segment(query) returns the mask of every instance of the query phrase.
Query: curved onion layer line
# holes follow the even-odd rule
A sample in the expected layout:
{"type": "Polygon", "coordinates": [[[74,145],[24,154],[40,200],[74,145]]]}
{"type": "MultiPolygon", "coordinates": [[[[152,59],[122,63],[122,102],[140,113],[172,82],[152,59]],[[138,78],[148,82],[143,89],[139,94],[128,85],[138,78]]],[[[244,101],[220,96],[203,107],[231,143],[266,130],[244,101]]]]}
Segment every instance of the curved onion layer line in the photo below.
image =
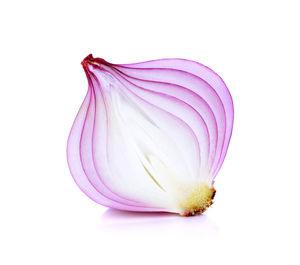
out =
{"type": "MultiPolygon", "coordinates": [[[[102,134],[96,131],[98,130],[93,129],[92,144],[92,159],[97,173],[105,187],[111,194],[106,195],[110,198],[117,197],[113,199],[128,206],[142,207],[134,209],[137,210],[142,211],[149,210],[153,211],[154,207],[148,207],[143,204],[141,206],[141,202],[138,202],[131,199],[125,198],[113,191],[108,186],[105,182],[103,176],[101,179],[99,172],[106,172],[106,175],[110,176],[111,173],[108,168],[99,167],[101,165],[106,165],[108,159],[107,156],[108,151],[107,148],[108,143],[107,136],[100,137],[98,136],[102,134]],[[95,154],[95,146],[99,146],[94,144],[94,138],[99,139],[103,139],[102,143],[98,144],[101,148],[101,154],[105,155],[95,159],[96,155],[95,154]],[[94,137],[95,134],[98,137],[94,137]],[[98,163],[99,160],[102,163],[98,163]],[[120,201],[120,199],[123,200],[124,201],[120,201]]],[[[101,99],[103,104],[99,104],[97,108],[96,107],[96,112],[98,112],[100,106],[104,106],[105,118],[101,117],[97,119],[95,115],[94,122],[94,128],[97,124],[96,120],[97,121],[106,121],[106,124],[100,127],[107,129],[108,128],[107,123],[108,118],[107,117],[107,106],[105,98],[101,89],[101,85],[96,76],[92,72],[88,72],[92,80],[94,80],[96,84],[91,83],[91,86],[94,92],[95,97],[94,98],[95,104],[101,99]]],[[[156,211],[161,211],[161,208],[155,208],[156,211]]],[[[104,133],[107,134],[107,132],[104,133]]]]}
{"type": "MultiPolygon", "coordinates": [[[[97,79],[96,78],[92,73],[88,73],[90,74],[91,85],[89,86],[92,88],[93,102],[92,106],[94,111],[92,112],[93,116],[92,122],[92,126],[88,132],[91,132],[91,134],[86,136],[87,141],[89,141],[89,143],[83,144],[81,148],[85,148],[89,145],[89,150],[85,152],[81,152],[82,156],[88,154],[91,156],[86,159],[87,163],[90,162],[94,163],[88,166],[87,164],[87,168],[96,170],[94,171],[96,172],[90,172],[85,175],[89,176],[90,174],[90,176],[94,175],[99,178],[99,179],[104,187],[103,192],[109,191],[109,193],[105,196],[107,196],[111,199],[116,198],[114,199],[116,202],[120,202],[124,203],[124,202],[128,201],[126,205],[133,206],[134,204],[127,204],[129,203],[134,203],[132,202],[139,204],[139,202],[137,202],[131,201],[113,192],[105,183],[101,177],[101,176],[98,169],[96,168],[97,164],[94,158],[94,149],[93,151],[94,146],[95,124],[97,120],[102,121],[102,120],[106,121],[107,120],[106,116],[106,107],[105,100],[101,92],[102,91],[98,89],[97,88],[101,86],[97,79]],[[96,97],[97,90],[101,91],[100,92],[100,96],[103,101],[103,106],[105,106],[104,111],[105,115],[105,119],[101,119],[104,117],[102,117],[99,119],[96,118],[96,113],[98,109],[98,108],[94,107],[96,106],[96,97]],[[96,84],[94,86],[93,83],[93,79],[96,84]]],[[[97,178],[96,178],[91,182],[93,183],[97,183],[97,178]]],[[[106,145],[106,142],[104,142],[104,145],[106,145]]],[[[106,137],[102,138],[106,139],[106,137]]],[[[106,128],[105,126],[102,127],[106,128]]]]}
{"type": "MultiPolygon", "coordinates": [[[[96,202],[108,207],[110,207],[122,210],[128,210],[128,206],[129,208],[135,211],[162,211],[163,209],[153,207],[149,207],[142,205],[138,201],[136,205],[131,201],[127,200],[117,195],[112,193],[103,183],[99,175],[101,183],[94,184],[95,178],[92,182],[90,174],[86,174],[85,167],[82,162],[82,154],[81,145],[83,132],[86,125],[86,121],[92,100],[95,100],[94,93],[94,87],[92,83],[91,77],[89,72],[87,72],[87,76],[89,84],[89,88],[87,94],[83,103],[79,111],[72,127],[71,132],[69,136],[67,148],[68,160],[69,167],[73,177],[76,183],[83,192],[90,198],[96,202]]],[[[98,90],[100,88],[97,86],[98,90]]]]}
{"type": "MultiPolygon", "coordinates": [[[[215,112],[215,116],[217,119],[218,131],[221,136],[218,140],[217,151],[214,165],[211,167],[216,168],[220,158],[221,158],[221,151],[223,147],[225,139],[225,136],[222,132],[226,130],[226,123],[224,107],[222,102],[215,90],[205,81],[190,73],[181,70],[160,68],[145,68],[141,69],[133,68],[127,68],[125,72],[127,75],[132,76],[138,79],[143,80],[149,80],[149,76],[154,76],[155,81],[160,82],[168,80],[168,71],[172,72],[171,76],[173,80],[167,82],[170,83],[175,84],[183,86],[183,81],[181,80],[187,81],[184,79],[191,78],[195,80],[190,80],[189,84],[184,87],[200,95],[206,95],[206,103],[213,109],[220,111],[219,113],[215,112]],[[199,88],[203,88],[201,84],[194,84],[193,81],[199,81],[208,85],[205,87],[207,90],[202,91],[198,92],[199,88]],[[176,77],[179,75],[178,82],[176,77]],[[142,73],[136,71],[141,71],[145,73],[142,73]]],[[[124,73],[124,67],[120,71],[124,73]]],[[[119,67],[116,68],[119,69],[119,67]]]]}
{"type": "Polygon", "coordinates": [[[214,173],[214,177],[217,174],[222,164],[226,154],[231,136],[232,132],[233,118],[233,105],[232,98],[227,87],[221,77],[210,68],[197,62],[184,59],[162,59],[158,60],[155,60],[132,64],[114,65],[117,66],[131,67],[150,68],[152,67],[157,68],[168,68],[182,70],[198,76],[200,78],[204,80],[211,85],[211,86],[217,93],[221,99],[226,113],[226,123],[227,123],[224,143],[222,155],[220,157],[216,171],[214,173]]]}
{"type": "Polygon", "coordinates": [[[90,103],[88,107],[87,114],[85,117],[84,125],[81,133],[80,144],[80,157],[83,170],[89,181],[94,188],[105,197],[116,202],[121,203],[127,204],[129,206],[134,206],[134,204],[128,204],[127,200],[116,194],[111,191],[103,181],[100,175],[96,169],[94,165],[94,157],[92,153],[93,143],[94,126],[96,115],[96,110],[95,106],[96,102],[95,93],[95,85],[93,85],[93,81],[98,82],[93,76],[92,73],[89,77],[90,86],[91,90],[91,99],[90,103]]]}
{"type": "MultiPolygon", "coordinates": [[[[138,95],[128,87],[132,85],[141,90],[143,90],[162,97],[168,100],[184,105],[192,111],[197,116],[198,116],[201,121],[201,125],[204,127],[199,126],[199,130],[205,130],[205,135],[206,133],[208,138],[209,137],[207,128],[201,116],[195,109],[185,102],[173,96],[159,92],[151,91],[153,90],[148,90],[140,86],[135,85],[126,79],[124,78],[122,79],[128,83],[126,84],[120,80],[119,79],[116,75],[115,78],[119,80],[124,86],[127,89],[137,97],[142,99],[145,102],[152,105],[161,110],[166,112],[174,117],[184,124],[192,133],[195,137],[197,139],[200,137],[198,135],[197,137],[198,131],[194,129],[180,117],[179,116],[174,114],[174,112],[169,112],[173,110],[167,110],[162,108],[163,104],[157,104],[158,101],[152,100],[152,102],[156,102],[156,104],[151,103],[151,100],[147,101],[146,96],[141,95],[141,96],[138,95]]],[[[201,160],[200,151],[200,146],[198,141],[196,140],[197,142],[197,147],[199,156],[199,160],[201,160]]],[[[201,162],[202,161],[199,161],[199,167],[201,162]]],[[[183,108],[182,106],[181,109],[183,108]]]]}
{"type": "MultiPolygon", "coordinates": [[[[177,85],[163,82],[144,80],[139,79],[130,77],[127,75],[116,69],[121,76],[130,83],[135,84],[139,88],[143,90],[151,91],[158,94],[165,96],[169,96],[179,101],[193,109],[193,110],[199,117],[205,128],[208,137],[207,141],[203,141],[203,135],[202,138],[202,143],[208,145],[207,147],[209,155],[209,161],[211,161],[216,151],[214,147],[217,140],[218,135],[216,126],[216,122],[214,114],[209,106],[206,101],[204,101],[202,97],[192,91],[187,89],[184,87],[177,85]],[[188,92],[189,99],[184,100],[185,92],[188,92]],[[206,120],[212,119],[213,120],[210,122],[206,120]],[[176,89],[179,89],[178,93],[176,93],[176,89]],[[144,81],[142,82],[136,82],[138,81],[144,81]],[[152,89],[156,87],[156,89],[152,89]],[[162,91],[164,92],[157,92],[162,91]]],[[[202,153],[202,158],[204,155],[202,153]]]]}
{"type": "MultiPolygon", "coordinates": [[[[197,134],[193,128],[178,115],[176,115],[172,112],[172,108],[171,110],[167,110],[160,107],[156,104],[151,103],[151,101],[147,101],[144,97],[140,96],[132,91],[129,87],[130,83],[129,83],[126,85],[116,77],[120,82],[121,84],[138,98],[140,98],[142,101],[151,105],[162,111],[166,112],[169,115],[176,119],[186,127],[191,133],[197,143],[197,152],[199,159],[199,165],[201,164],[200,147],[200,146],[197,140],[198,139],[197,134]]],[[[165,98],[171,101],[179,102],[179,103],[187,105],[186,104],[186,103],[176,99],[175,98],[165,94],[161,93],[154,93],[165,98]]],[[[135,87],[142,89],[143,91],[144,89],[138,86],[135,87]]],[[[181,107],[181,111],[183,109],[182,105],[181,107]]]]}
{"type": "Polygon", "coordinates": [[[72,175],[79,188],[90,198],[96,202],[108,207],[124,210],[137,211],[158,211],[177,212],[183,215],[192,215],[203,212],[212,202],[214,195],[213,182],[225,158],[232,132],[233,120],[233,105],[231,96],[224,82],[214,71],[199,63],[183,59],[163,59],[131,64],[111,64],[100,58],[94,58],[90,54],[82,62],[88,81],[88,91],[73,124],[68,140],[67,149],[68,164],[72,175]]]}
{"type": "MultiPolygon", "coordinates": [[[[129,93],[135,97],[136,102],[141,102],[143,105],[144,103],[146,104],[153,107],[158,110],[161,111],[162,111],[172,118],[175,119],[185,127],[191,132],[191,136],[193,137],[196,142],[197,140],[197,138],[194,132],[190,126],[181,118],[175,115],[169,111],[158,106],[146,100],[142,97],[138,95],[130,89],[129,88],[128,84],[125,85],[122,81],[120,81],[118,77],[114,76],[120,83],[124,89],[126,89],[129,93]]],[[[166,97],[169,98],[173,98],[171,97],[166,97]]],[[[200,147],[198,146],[197,146],[198,148],[200,147]]],[[[97,67],[96,65],[95,67],[97,67]]],[[[166,96],[165,94],[164,96],[166,96]]],[[[199,158],[200,160],[200,157],[199,158]]]]}

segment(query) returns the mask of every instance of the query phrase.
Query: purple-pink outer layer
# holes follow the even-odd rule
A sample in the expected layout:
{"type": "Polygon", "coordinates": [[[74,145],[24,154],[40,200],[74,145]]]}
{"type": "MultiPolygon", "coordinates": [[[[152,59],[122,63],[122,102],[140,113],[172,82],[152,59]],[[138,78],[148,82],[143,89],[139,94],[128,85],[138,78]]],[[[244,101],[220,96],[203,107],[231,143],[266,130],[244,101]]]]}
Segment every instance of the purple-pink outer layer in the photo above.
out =
{"type": "Polygon", "coordinates": [[[116,193],[107,186],[103,180],[104,173],[108,177],[109,172],[102,169],[101,163],[105,163],[105,150],[102,157],[95,157],[94,147],[95,143],[94,139],[98,129],[97,120],[102,119],[107,121],[107,113],[100,113],[97,107],[100,101],[105,107],[105,99],[103,95],[100,81],[89,69],[89,64],[101,71],[109,72],[114,77],[122,82],[126,89],[142,89],[158,95],[163,96],[189,107],[198,114],[199,121],[206,130],[208,147],[207,159],[212,179],[217,175],[225,158],[231,136],[233,123],[233,104],[231,96],[223,80],[213,71],[200,63],[183,59],[163,59],[131,64],[111,64],[102,59],[89,55],[83,60],[82,64],[88,79],[88,91],[74,122],[68,139],[67,152],[68,164],[72,175],[79,188],[90,198],[101,205],[122,210],[137,211],[168,211],[166,209],[148,206],[143,203],[126,198],[116,193]]]}

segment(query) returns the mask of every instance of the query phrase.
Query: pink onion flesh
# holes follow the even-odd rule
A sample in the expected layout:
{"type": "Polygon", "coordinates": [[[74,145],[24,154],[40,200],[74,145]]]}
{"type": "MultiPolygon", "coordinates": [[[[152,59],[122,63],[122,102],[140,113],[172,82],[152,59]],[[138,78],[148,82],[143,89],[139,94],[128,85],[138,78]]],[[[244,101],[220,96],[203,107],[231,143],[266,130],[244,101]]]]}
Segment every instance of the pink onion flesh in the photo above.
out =
{"type": "Polygon", "coordinates": [[[153,211],[175,212],[184,215],[192,215],[203,212],[212,202],[215,192],[213,186],[214,180],[224,160],[231,136],[233,123],[233,104],[231,96],[223,80],[208,67],[193,61],[182,59],[163,59],[131,64],[111,64],[102,59],[89,55],[82,62],[88,81],[88,91],[75,120],[68,139],[67,152],[68,163],[72,176],[81,190],[94,201],[108,207],[131,211],[153,211]]]}

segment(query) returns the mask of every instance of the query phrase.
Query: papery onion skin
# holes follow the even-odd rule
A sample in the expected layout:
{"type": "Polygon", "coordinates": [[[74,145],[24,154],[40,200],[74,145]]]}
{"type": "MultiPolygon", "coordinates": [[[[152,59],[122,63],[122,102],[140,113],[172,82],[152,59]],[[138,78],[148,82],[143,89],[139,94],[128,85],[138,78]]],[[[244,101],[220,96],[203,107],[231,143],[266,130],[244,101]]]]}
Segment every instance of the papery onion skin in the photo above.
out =
{"type": "Polygon", "coordinates": [[[90,54],[82,62],[89,84],[88,91],[74,122],[68,139],[67,150],[68,163],[72,176],[79,187],[89,198],[102,205],[121,210],[151,212],[173,212],[188,216],[202,213],[212,204],[215,195],[214,180],[224,160],[232,133],[233,119],[233,104],[231,96],[224,82],[215,72],[199,63],[183,59],[162,59],[133,64],[112,64],[100,58],[95,58],[90,54]]]}

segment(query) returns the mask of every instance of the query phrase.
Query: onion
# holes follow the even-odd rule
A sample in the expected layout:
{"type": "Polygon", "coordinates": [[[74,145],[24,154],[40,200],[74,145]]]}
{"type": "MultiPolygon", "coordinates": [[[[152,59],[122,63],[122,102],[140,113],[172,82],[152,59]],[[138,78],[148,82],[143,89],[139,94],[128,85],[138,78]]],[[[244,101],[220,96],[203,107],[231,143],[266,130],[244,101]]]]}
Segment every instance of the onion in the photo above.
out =
{"type": "Polygon", "coordinates": [[[203,213],[212,203],[215,192],[213,185],[216,176],[224,160],[231,136],[233,123],[233,105],[231,96],[223,80],[212,70],[196,62],[182,59],[162,59],[133,64],[112,64],[90,55],[83,60],[82,64],[88,80],[88,91],[75,120],[68,139],[67,152],[68,163],[72,175],[79,188],[90,198],[101,205],[122,210],[152,212],[162,211],[178,213],[185,216],[203,213]]]}

